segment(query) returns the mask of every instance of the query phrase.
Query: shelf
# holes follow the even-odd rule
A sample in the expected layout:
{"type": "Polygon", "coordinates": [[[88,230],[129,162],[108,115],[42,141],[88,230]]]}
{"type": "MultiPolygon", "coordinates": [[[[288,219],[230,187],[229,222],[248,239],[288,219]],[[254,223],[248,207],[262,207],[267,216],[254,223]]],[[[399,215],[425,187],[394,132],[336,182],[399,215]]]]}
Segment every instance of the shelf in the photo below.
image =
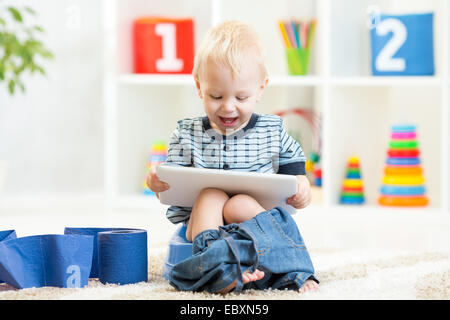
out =
{"type": "MultiPolygon", "coordinates": [[[[214,1],[206,6],[207,0],[201,0],[193,7],[180,0],[171,0],[162,5],[166,13],[177,15],[191,14],[197,21],[196,46],[211,26],[232,18],[251,23],[263,36],[262,40],[266,51],[269,82],[257,109],[258,113],[269,113],[298,106],[308,107],[322,114],[322,166],[324,174],[323,194],[306,210],[327,214],[359,216],[363,219],[373,215],[388,219],[392,216],[401,216],[407,219],[411,214],[426,218],[428,214],[438,217],[440,212],[448,214],[449,181],[448,156],[450,147],[448,126],[450,84],[448,54],[448,40],[450,8],[445,0],[432,0],[428,2],[413,1],[407,5],[375,0],[374,4],[387,11],[392,10],[401,12],[411,10],[436,12],[435,27],[435,56],[436,76],[372,76],[370,70],[369,32],[365,27],[367,1],[347,0],[336,1],[322,0],[281,1],[270,5],[256,15],[247,13],[259,3],[251,0],[242,7],[242,1],[214,1]],[[376,205],[376,194],[382,172],[390,126],[400,122],[412,122],[420,127],[420,142],[427,182],[427,190],[432,206],[421,208],[391,208],[376,205]],[[319,19],[316,43],[310,64],[310,74],[303,76],[287,75],[285,52],[274,24],[279,18],[288,16],[319,19]],[[361,160],[367,193],[367,206],[342,206],[337,202],[347,157],[356,152],[361,160]]],[[[133,74],[129,27],[135,16],[145,8],[151,9],[158,1],[131,0],[131,5],[123,3],[117,13],[118,29],[114,31],[115,41],[118,45],[114,65],[118,73],[110,80],[114,87],[109,91],[117,94],[111,103],[111,121],[107,122],[110,145],[106,158],[112,160],[106,177],[115,184],[106,193],[115,205],[158,212],[165,210],[156,198],[142,196],[136,180],[141,178],[150,142],[170,136],[177,119],[203,115],[203,109],[196,93],[194,80],[191,74],[133,74]]],[[[285,122],[302,134],[304,150],[308,149],[309,138],[294,120],[285,122]]]]}
{"type": "MultiPolygon", "coordinates": [[[[123,74],[118,77],[118,83],[128,85],[195,85],[192,75],[185,74],[181,75],[137,74],[123,74]]],[[[269,86],[315,86],[323,83],[323,78],[318,76],[288,76],[279,75],[275,76],[269,76],[269,86]]]]}
{"type": "MultiPolygon", "coordinates": [[[[409,77],[399,76],[360,76],[342,77],[330,77],[330,84],[336,86],[438,86],[443,84],[444,80],[440,77],[426,76],[413,76],[409,77]]],[[[187,85],[191,86],[195,85],[192,75],[185,74],[181,75],[135,74],[123,74],[118,77],[118,83],[128,85],[187,85]]],[[[319,76],[304,76],[277,75],[273,76],[269,76],[269,86],[318,86],[325,84],[325,77],[319,76]]]]}
{"type": "Polygon", "coordinates": [[[432,206],[420,207],[392,207],[368,204],[360,205],[347,205],[335,204],[328,206],[316,204],[312,204],[306,208],[299,211],[297,215],[310,214],[313,216],[317,214],[331,215],[334,216],[344,215],[347,217],[360,217],[370,221],[369,216],[389,217],[394,218],[408,216],[411,220],[415,217],[432,216],[441,216],[449,217],[446,211],[432,206]]]}
{"type": "Polygon", "coordinates": [[[323,77],[317,76],[270,76],[269,74],[269,81],[268,86],[315,86],[323,84],[323,77]]]}
{"type": "Polygon", "coordinates": [[[438,77],[430,76],[412,76],[408,77],[404,76],[357,76],[347,77],[333,77],[329,80],[331,84],[337,86],[438,86],[443,84],[443,79],[438,77]]]}
{"type": "Polygon", "coordinates": [[[118,83],[128,85],[190,85],[194,86],[195,84],[192,75],[186,74],[179,75],[179,74],[170,75],[164,74],[161,75],[157,74],[123,74],[118,77],[118,83]]]}

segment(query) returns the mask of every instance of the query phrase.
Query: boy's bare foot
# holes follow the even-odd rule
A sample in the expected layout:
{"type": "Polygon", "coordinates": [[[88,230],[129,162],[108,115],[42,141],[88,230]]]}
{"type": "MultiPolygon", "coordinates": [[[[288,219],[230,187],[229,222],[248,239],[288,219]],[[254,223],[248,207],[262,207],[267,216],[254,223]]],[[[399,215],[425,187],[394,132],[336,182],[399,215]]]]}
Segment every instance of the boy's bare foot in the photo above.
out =
{"type": "MultiPolygon", "coordinates": [[[[251,273],[248,271],[244,272],[242,276],[243,280],[243,284],[249,283],[249,282],[261,280],[264,276],[264,272],[260,270],[256,269],[253,273],[251,273]]],[[[229,285],[225,288],[220,291],[219,293],[224,294],[230,292],[236,285],[236,279],[234,282],[229,285]]]]}
{"type": "Polygon", "coordinates": [[[298,291],[299,293],[303,293],[309,291],[317,291],[319,287],[319,285],[313,280],[306,280],[304,284],[302,286],[298,291]]]}

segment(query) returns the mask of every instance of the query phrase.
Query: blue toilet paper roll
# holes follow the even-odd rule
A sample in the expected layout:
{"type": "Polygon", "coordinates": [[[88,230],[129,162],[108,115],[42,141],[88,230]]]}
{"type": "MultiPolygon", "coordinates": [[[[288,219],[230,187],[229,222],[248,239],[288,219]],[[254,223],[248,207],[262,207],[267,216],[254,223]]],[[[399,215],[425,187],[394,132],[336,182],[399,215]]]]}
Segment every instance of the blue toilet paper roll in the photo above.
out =
{"type": "Polygon", "coordinates": [[[49,286],[62,287],[82,287],[87,285],[90,277],[98,277],[102,283],[128,284],[143,281],[148,281],[147,261],[147,231],[138,229],[110,228],[65,228],[65,235],[42,235],[17,238],[14,230],[0,231],[0,279],[19,289],[24,288],[49,286]],[[91,273],[91,267],[96,268],[91,273]]]}
{"type": "Polygon", "coordinates": [[[98,251],[99,273],[99,280],[104,284],[108,283],[121,284],[129,284],[144,281],[148,281],[148,268],[147,245],[147,232],[144,230],[129,229],[125,230],[117,230],[98,232],[98,251]]]}
{"type": "Polygon", "coordinates": [[[85,235],[89,235],[94,237],[93,244],[93,252],[92,265],[90,274],[89,278],[98,278],[99,273],[98,260],[98,255],[97,236],[99,232],[112,231],[128,230],[130,229],[118,228],[108,228],[102,227],[104,228],[81,227],[66,227],[64,230],[64,234],[72,234],[85,235]]]}
{"type": "Polygon", "coordinates": [[[88,282],[92,258],[93,240],[93,236],[71,235],[43,235],[15,238],[15,232],[9,234],[8,239],[0,242],[0,277],[11,286],[19,289],[24,288],[49,286],[64,287],[84,287],[88,282]]]}
{"type": "MultiPolygon", "coordinates": [[[[148,264],[147,257],[147,233],[145,230],[128,228],[104,228],[66,227],[63,234],[71,234],[90,235],[94,237],[94,245],[92,259],[92,265],[90,278],[98,278],[103,283],[118,283],[122,284],[139,282],[148,280],[147,269],[148,264]],[[115,238],[117,249],[105,250],[101,254],[99,251],[100,244],[99,233],[106,234],[129,234],[129,236],[117,237],[115,238]],[[137,264],[129,268],[130,272],[135,274],[126,275],[122,272],[115,277],[111,275],[117,271],[108,269],[117,267],[110,261],[114,259],[118,259],[117,263],[127,264],[124,259],[132,261],[137,264]],[[119,250],[129,250],[129,257],[125,257],[119,250]],[[103,269],[103,277],[100,276],[100,269],[103,269]],[[104,258],[103,253],[111,255],[104,258]],[[145,278],[144,275],[143,269],[145,269],[145,278]],[[145,234],[145,244],[143,240],[145,234]],[[120,279],[120,281],[115,280],[115,278],[120,279]],[[120,262],[121,259],[125,261],[120,262]]],[[[108,237],[101,238],[109,242],[108,237]]]]}

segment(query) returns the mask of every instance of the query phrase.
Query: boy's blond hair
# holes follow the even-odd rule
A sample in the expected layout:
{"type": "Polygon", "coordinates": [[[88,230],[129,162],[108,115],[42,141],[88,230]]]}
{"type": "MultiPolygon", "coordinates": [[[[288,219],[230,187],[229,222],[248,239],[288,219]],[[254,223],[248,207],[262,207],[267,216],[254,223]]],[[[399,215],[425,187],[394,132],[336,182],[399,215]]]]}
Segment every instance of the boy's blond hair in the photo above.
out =
{"type": "Polygon", "coordinates": [[[193,75],[195,79],[199,79],[204,69],[206,62],[211,59],[220,65],[227,65],[231,67],[233,76],[238,75],[243,61],[243,57],[250,54],[252,60],[257,62],[261,68],[261,73],[264,80],[267,76],[267,71],[264,60],[264,52],[263,47],[257,34],[248,24],[238,21],[226,21],[209,30],[198,49],[194,60],[193,75]]]}

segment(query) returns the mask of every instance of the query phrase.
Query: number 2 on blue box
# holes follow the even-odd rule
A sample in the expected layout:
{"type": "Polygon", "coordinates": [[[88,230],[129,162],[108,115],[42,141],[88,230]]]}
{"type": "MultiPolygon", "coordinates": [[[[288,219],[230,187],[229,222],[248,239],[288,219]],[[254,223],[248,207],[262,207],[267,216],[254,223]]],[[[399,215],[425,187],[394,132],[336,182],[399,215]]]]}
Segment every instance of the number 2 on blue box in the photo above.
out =
{"type": "Polygon", "coordinates": [[[372,71],[373,75],[434,75],[434,59],[433,36],[433,13],[427,13],[425,14],[393,15],[381,14],[379,22],[375,28],[371,29],[372,65],[372,71]]]}

